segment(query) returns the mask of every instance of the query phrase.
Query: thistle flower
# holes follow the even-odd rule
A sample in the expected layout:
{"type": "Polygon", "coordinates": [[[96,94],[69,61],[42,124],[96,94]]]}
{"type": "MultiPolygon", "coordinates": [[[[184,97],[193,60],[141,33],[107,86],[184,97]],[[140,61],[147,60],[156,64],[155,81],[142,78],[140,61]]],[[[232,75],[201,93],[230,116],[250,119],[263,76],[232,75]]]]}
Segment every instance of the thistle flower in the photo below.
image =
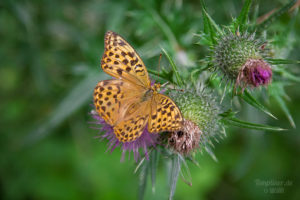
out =
{"type": "Polygon", "coordinates": [[[248,59],[245,64],[241,68],[237,78],[237,84],[240,85],[244,84],[247,85],[252,85],[253,87],[257,87],[261,85],[266,85],[270,83],[272,75],[272,71],[270,65],[263,60],[261,59],[248,59]]]}
{"type": "Polygon", "coordinates": [[[124,142],[124,143],[118,140],[114,133],[113,127],[106,123],[105,120],[100,117],[98,113],[94,110],[92,110],[90,114],[92,115],[93,119],[96,119],[95,123],[101,125],[100,132],[100,138],[102,139],[106,139],[109,141],[108,144],[108,150],[112,151],[117,147],[121,147],[122,151],[122,154],[121,161],[123,161],[125,156],[126,152],[129,152],[129,156],[132,151],[136,162],[141,158],[140,151],[142,148],[144,152],[144,156],[145,156],[147,160],[149,157],[148,152],[148,148],[153,147],[157,145],[158,134],[155,134],[149,133],[147,128],[146,126],[141,136],[134,141],[130,142],[124,142]]]}
{"type": "Polygon", "coordinates": [[[180,109],[184,118],[183,128],[180,130],[168,135],[168,145],[175,151],[184,155],[186,155],[194,151],[199,148],[203,147],[208,148],[208,146],[212,145],[211,139],[213,138],[217,140],[217,136],[219,135],[222,124],[221,124],[219,115],[221,110],[215,99],[214,95],[209,95],[201,85],[199,85],[194,88],[190,87],[183,89],[183,91],[172,91],[169,93],[170,97],[174,100],[180,109]]]}
{"type": "Polygon", "coordinates": [[[183,126],[181,130],[173,132],[174,133],[169,133],[168,138],[168,145],[174,150],[179,153],[183,155],[187,155],[193,151],[200,147],[199,146],[200,139],[202,132],[196,124],[191,121],[187,120],[184,119],[183,126]]]}
{"type": "Polygon", "coordinates": [[[241,35],[240,33],[234,34],[230,32],[220,36],[219,37],[216,44],[212,49],[212,55],[213,65],[223,73],[226,78],[234,82],[238,86],[246,87],[248,86],[257,87],[263,85],[267,85],[271,82],[272,76],[272,72],[271,65],[267,63],[264,59],[268,55],[269,49],[265,47],[265,43],[262,43],[255,39],[255,35],[251,34],[245,33],[241,35]]]}

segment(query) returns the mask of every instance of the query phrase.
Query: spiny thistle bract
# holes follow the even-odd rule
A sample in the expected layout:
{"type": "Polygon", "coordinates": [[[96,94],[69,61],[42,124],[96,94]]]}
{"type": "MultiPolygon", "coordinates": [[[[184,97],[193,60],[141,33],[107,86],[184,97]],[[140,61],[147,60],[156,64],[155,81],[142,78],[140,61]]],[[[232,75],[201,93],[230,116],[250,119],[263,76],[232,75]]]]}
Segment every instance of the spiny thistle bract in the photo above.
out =
{"type": "Polygon", "coordinates": [[[267,63],[264,59],[269,53],[269,49],[265,47],[266,43],[255,40],[255,34],[251,34],[245,33],[241,34],[238,32],[235,34],[229,31],[225,31],[225,34],[218,37],[216,43],[211,50],[212,54],[211,56],[212,60],[212,64],[216,69],[221,71],[227,79],[235,83],[236,86],[246,87],[248,86],[257,87],[261,85],[266,85],[270,83],[272,76],[272,72],[271,65],[267,63]]]}

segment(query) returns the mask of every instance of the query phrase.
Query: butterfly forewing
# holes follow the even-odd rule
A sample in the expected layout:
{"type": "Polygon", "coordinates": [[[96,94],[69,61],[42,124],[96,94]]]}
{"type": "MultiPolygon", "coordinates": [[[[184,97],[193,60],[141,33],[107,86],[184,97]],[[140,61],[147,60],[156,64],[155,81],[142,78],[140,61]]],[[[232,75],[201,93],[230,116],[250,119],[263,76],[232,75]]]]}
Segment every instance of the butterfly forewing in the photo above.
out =
{"type": "Polygon", "coordinates": [[[138,102],[141,97],[142,92],[144,88],[119,79],[115,79],[111,80],[105,80],[99,82],[94,90],[94,104],[97,111],[104,120],[109,124],[113,126],[117,124],[118,122],[123,121],[125,116],[128,109],[133,103],[138,102]]]}
{"type": "Polygon", "coordinates": [[[164,131],[174,131],[180,129],[182,125],[182,117],[181,113],[179,109],[173,101],[167,96],[160,94],[155,94],[152,99],[151,106],[151,116],[149,117],[149,121],[148,128],[149,132],[156,132],[156,133],[164,131]]]}
{"type": "Polygon", "coordinates": [[[131,46],[119,35],[111,31],[108,31],[105,36],[105,51],[101,62],[101,66],[104,71],[110,75],[117,78],[122,78],[136,84],[149,88],[150,86],[150,82],[147,70],[143,62],[139,56],[131,46]]]}

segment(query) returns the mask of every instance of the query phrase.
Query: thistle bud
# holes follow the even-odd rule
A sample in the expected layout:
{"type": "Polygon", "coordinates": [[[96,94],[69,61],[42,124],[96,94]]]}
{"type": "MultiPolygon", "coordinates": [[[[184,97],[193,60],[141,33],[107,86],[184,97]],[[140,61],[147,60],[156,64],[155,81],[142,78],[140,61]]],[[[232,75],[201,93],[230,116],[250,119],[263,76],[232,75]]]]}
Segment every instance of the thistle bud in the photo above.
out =
{"type": "Polygon", "coordinates": [[[226,35],[220,36],[212,50],[212,54],[213,62],[215,67],[220,69],[226,78],[233,81],[236,85],[244,87],[248,86],[257,87],[261,85],[266,85],[270,83],[272,76],[272,71],[271,66],[263,59],[267,54],[269,50],[265,47],[265,43],[261,43],[254,39],[254,34],[250,35],[246,33],[242,35],[238,34],[227,33],[226,35]]]}
{"type": "Polygon", "coordinates": [[[198,88],[194,89],[187,88],[182,91],[177,91],[175,90],[170,92],[169,95],[176,103],[180,109],[184,119],[183,125],[180,131],[173,132],[169,134],[167,142],[169,147],[170,147],[175,151],[184,155],[186,155],[194,151],[200,147],[206,146],[211,143],[211,138],[215,138],[218,134],[221,126],[219,114],[220,114],[221,110],[214,97],[206,92],[199,86],[198,88]]]}

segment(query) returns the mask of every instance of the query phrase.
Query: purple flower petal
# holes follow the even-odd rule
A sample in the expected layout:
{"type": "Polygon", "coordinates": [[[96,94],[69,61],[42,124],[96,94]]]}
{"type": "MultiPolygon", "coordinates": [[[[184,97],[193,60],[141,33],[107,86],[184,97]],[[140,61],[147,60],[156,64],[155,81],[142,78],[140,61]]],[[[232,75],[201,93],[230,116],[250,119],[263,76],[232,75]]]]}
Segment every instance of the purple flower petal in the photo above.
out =
{"type": "Polygon", "coordinates": [[[263,60],[259,59],[249,59],[244,65],[241,69],[237,79],[238,85],[241,82],[247,85],[252,85],[253,87],[257,87],[261,85],[267,85],[271,82],[272,76],[272,70],[270,65],[263,60]]]}
{"type": "Polygon", "coordinates": [[[148,148],[151,147],[155,147],[157,144],[158,134],[150,133],[148,132],[147,125],[145,128],[141,136],[134,141],[130,142],[120,142],[115,135],[113,129],[113,127],[106,123],[104,119],[100,117],[98,113],[97,112],[93,110],[91,113],[92,117],[96,120],[95,123],[103,126],[100,130],[100,134],[101,134],[100,138],[109,140],[108,141],[108,150],[111,152],[116,148],[120,146],[122,150],[122,154],[121,161],[123,161],[125,156],[126,152],[129,152],[129,158],[132,151],[134,155],[134,160],[137,162],[141,157],[139,150],[143,148],[144,154],[147,160],[148,158],[148,148]]]}

